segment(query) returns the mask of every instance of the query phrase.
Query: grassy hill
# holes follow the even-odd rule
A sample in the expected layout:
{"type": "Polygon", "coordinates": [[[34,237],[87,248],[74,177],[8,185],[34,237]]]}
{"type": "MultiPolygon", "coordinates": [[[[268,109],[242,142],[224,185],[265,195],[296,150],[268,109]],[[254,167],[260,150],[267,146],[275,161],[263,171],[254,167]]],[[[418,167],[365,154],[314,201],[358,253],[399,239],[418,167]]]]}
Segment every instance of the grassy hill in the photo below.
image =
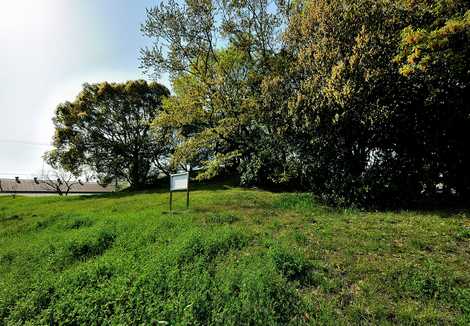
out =
{"type": "Polygon", "coordinates": [[[422,323],[470,323],[470,216],[468,212],[401,212],[369,213],[352,210],[336,210],[313,204],[306,194],[292,194],[220,187],[192,192],[191,209],[184,210],[184,192],[175,196],[176,213],[168,214],[168,193],[134,193],[95,197],[0,198],[0,324],[49,323],[71,324],[108,323],[135,324],[279,324],[422,323]]]}

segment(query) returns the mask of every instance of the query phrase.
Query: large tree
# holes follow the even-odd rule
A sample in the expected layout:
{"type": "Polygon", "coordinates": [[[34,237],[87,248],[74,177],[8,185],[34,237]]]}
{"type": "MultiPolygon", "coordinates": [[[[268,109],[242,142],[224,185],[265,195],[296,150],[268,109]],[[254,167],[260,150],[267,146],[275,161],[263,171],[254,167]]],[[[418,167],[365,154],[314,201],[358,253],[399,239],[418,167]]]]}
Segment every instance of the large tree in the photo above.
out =
{"type": "Polygon", "coordinates": [[[285,18],[286,2],[265,0],[245,1],[226,0],[184,1],[168,0],[147,11],[147,19],[142,29],[145,35],[154,40],[154,45],[142,51],[142,65],[145,70],[153,74],[169,73],[175,94],[164,103],[164,112],[156,121],[156,126],[176,128],[179,145],[173,157],[175,164],[189,162],[207,167],[201,177],[210,177],[225,169],[239,170],[243,183],[253,183],[267,178],[268,165],[277,165],[282,156],[273,159],[273,155],[284,151],[272,143],[271,124],[264,121],[261,92],[263,80],[275,65],[281,42],[280,37],[285,18]]]}
{"type": "Polygon", "coordinates": [[[56,110],[56,114],[53,120],[55,126],[54,149],[46,154],[47,161],[54,167],[59,166],[78,175],[84,169],[89,169],[93,171],[102,179],[111,179],[115,178],[127,180],[134,189],[144,186],[150,174],[159,172],[164,164],[171,148],[171,131],[161,128],[156,132],[150,129],[151,122],[161,113],[162,100],[169,95],[168,89],[157,83],[140,80],[123,83],[115,83],[85,84],[82,91],[73,102],[66,102],[59,105],[56,110]]]}
{"type": "Polygon", "coordinates": [[[292,17],[286,36],[288,51],[294,56],[284,80],[271,89],[271,93],[292,93],[286,106],[291,126],[286,132],[294,140],[312,191],[330,203],[368,205],[377,203],[393,205],[434,196],[437,185],[443,184],[447,192],[465,196],[470,186],[468,168],[469,162],[468,131],[470,127],[469,86],[469,54],[468,1],[455,0],[423,1],[356,0],[318,0],[304,2],[299,12],[292,17]]]}
{"type": "Polygon", "coordinates": [[[399,51],[394,61],[399,65],[401,75],[407,78],[417,91],[416,98],[420,100],[419,107],[424,113],[419,137],[423,148],[427,153],[427,173],[431,182],[425,185],[427,190],[433,187],[432,183],[438,181],[444,188],[444,192],[454,191],[463,197],[470,198],[470,173],[468,168],[470,164],[469,130],[470,126],[470,2],[461,0],[439,0],[432,5],[422,6],[416,6],[418,10],[417,21],[402,30],[399,51]]]}

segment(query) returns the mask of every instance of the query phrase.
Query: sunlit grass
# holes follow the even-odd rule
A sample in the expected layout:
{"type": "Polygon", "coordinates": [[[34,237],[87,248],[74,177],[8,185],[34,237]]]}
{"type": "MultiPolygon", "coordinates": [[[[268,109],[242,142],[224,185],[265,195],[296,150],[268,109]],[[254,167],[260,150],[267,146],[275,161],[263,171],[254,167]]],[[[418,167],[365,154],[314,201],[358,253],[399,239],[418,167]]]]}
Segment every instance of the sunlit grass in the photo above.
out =
{"type": "Polygon", "coordinates": [[[216,187],[191,193],[191,208],[185,210],[185,193],[175,194],[174,213],[168,212],[168,194],[163,192],[135,193],[97,197],[44,198],[0,197],[0,324],[47,323],[75,323],[156,324],[160,322],[188,324],[287,324],[416,323],[420,324],[453,323],[468,324],[470,320],[470,222],[468,212],[364,212],[353,210],[337,210],[314,204],[308,194],[290,194],[232,188],[216,187]]]}

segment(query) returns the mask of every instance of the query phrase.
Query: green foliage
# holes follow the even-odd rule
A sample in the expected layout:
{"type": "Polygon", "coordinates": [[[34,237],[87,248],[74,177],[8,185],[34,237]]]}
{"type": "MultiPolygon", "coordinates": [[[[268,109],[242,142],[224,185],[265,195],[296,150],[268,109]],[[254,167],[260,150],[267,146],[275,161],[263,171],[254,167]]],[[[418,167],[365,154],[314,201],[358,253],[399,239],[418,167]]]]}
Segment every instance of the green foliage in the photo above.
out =
{"type": "Polygon", "coordinates": [[[277,325],[302,323],[302,301],[294,287],[279,274],[273,264],[266,261],[265,256],[255,255],[241,258],[240,261],[231,263],[216,276],[220,279],[220,285],[214,302],[219,308],[211,320],[211,324],[237,325],[242,324],[262,324],[277,325]]]}
{"type": "Polygon", "coordinates": [[[275,183],[311,191],[322,201],[340,206],[402,206],[425,200],[432,201],[437,197],[467,199],[470,194],[469,149],[466,143],[466,132],[470,126],[469,91],[469,4],[463,0],[414,1],[402,0],[260,1],[207,1],[202,3],[166,1],[149,11],[142,31],[154,41],[154,48],[142,50],[142,65],[149,72],[170,72],[175,94],[164,103],[164,113],[153,123],[156,128],[175,128],[178,146],[172,158],[175,165],[188,162],[205,167],[199,175],[200,179],[213,177],[220,173],[237,171],[242,185],[271,185],[275,183]],[[437,194],[436,187],[442,188],[441,195],[437,194]]]}
{"type": "Polygon", "coordinates": [[[227,253],[230,249],[239,250],[247,245],[248,240],[245,234],[228,229],[222,229],[209,235],[207,234],[202,235],[198,230],[195,232],[190,232],[185,238],[176,251],[176,255],[175,259],[177,263],[184,264],[196,260],[201,261],[199,260],[211,261],[218,255],[227,253]]]}
{"type": "Polygon", "coordinates": [[[172,145],[171,134],[168,130],[160,128],[151,133],[150,124],[158,115],[161,109],[163,99],[169,95],[169,91],[162,85],[141,80],[122,83],[116,83],[84,84],[83,89],[74,101],[61,104],[57,107],[54,122],[55,128],[54,149],[46,154],[46,158],[52,166],[60,166],[76,174],[80,174],[84,170],[90,170],[106,181],[116,178],[128,181],[132,187],[142,187],[147,181],[149,175],[165,169],[163,160],[169,154],[172,145]]]}
{"type": "Polygon", "coordinates": [[[142,50],[142,65],[146,71],[158,74],[165,72],[170,74],[175,94],[164,102],[164,111],[155,122],[154,127],[173,128],[177,131],[178,146],[172,158],[174,166],[189,163],[206,167],[199,175],[199,179],[207,179],[223,173],[238,171],[243,185],[250,185],[276,181],[282,171],[286,176],[287,150],[281,147],[284,143],[275,138],[270,122],[265,120],[262,104],[262,81],[277,61],[275,52],[279,47],[281,27],[285,23],[284,6],[281,2],[260,0],[248,1],[195,1],[166,1],[148,11],[147,18],[142,30],[154,43],[153,47],[142,50]]]}
{"type": "Polygon", "coordinates": [[[459,241],[460,240],[470,239],[470,227],[466,227],[464,228],[458,232],[456,237],[459,241]]]}
{"type": "Polygon", "coordinates": [[[390,282],[395,282],[404,295],[405,292],[409,295],[427,299],[435,299],[439,298],[449,300],[452,294],[451,291],[455,280],[452,275],[445,275],[442,270],[439,270],[440,266],[434,266],[431,262],[427,262],[422,268],[418,270],[413,266],[405,266],[407,267],[400,266],[400,270],[395,270],[392,275],[390,282]]]}
{"type": "Polygon", "coordinates": [[[293,121],[285,136],[293,139],[303,164],[305,177],[315,195],[327,202],[342,206],[350,205],[371,206],[378,205],[399,206],[416,200],[435,197],[437,184],[442,184],[444,193],[467,197],[470,185],[468,171],[469,154],[464,134],[470,125],[467,95],[469,82],[468,65],[468,1],[438,1],[431,7],[427,1],[334,1],[305,1],[305,6],[293,16],[285,37],[290,51],[296,55],[284,77],[290,82],[281,83],[272,92],[287,92],[278,89],[293,85],[289,92],[293,93],[286,105],[293,121]]]}

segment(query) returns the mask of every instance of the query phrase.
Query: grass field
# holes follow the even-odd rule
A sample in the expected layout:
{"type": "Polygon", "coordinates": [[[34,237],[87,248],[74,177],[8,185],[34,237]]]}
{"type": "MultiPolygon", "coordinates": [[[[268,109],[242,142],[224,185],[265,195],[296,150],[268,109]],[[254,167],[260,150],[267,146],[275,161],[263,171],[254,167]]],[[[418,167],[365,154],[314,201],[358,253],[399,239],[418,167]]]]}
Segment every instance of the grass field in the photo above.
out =
{"type": "Polygon", "coordinates": [[[464,211],[404,212],[369,213],[353,210],[335,210],[312,203],[307,194],[273,193],[257,190],[215,188],[193,191],[190,210],[184,210],[184,193],[176,194],[176,213],[168,214],[168,193],[133,193],[98,197],[42,198],[0,197],[0,324],[104,324],[225,324],[369,324],[470,324],[470,214],[464,211]]]}

